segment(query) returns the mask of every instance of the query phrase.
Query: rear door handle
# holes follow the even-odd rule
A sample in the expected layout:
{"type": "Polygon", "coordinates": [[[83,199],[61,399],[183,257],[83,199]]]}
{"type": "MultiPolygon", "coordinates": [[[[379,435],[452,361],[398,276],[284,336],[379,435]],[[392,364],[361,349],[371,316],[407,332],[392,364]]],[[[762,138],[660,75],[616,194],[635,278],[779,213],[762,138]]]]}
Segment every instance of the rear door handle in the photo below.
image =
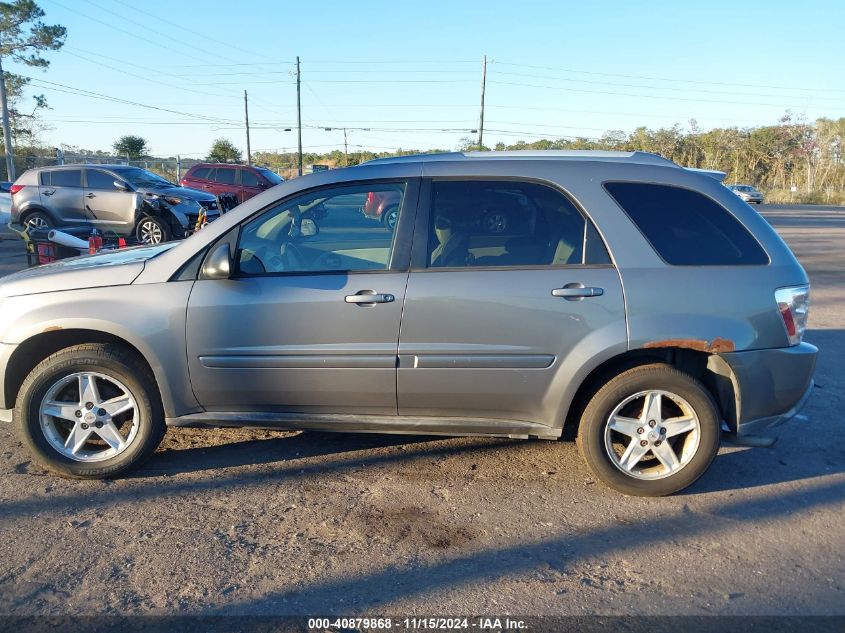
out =
{"type": "Polygon", "coordinates": [[[94,198],[97,196],[93,193],[88,193],[86,197],[90,199],[94,198]]]}
{"type": "Polygon", "coordinates": [[[588,287],[578,283],[570,283],[561,288],[553,289],[551,295],[557,297],[562,297],[568,300],[580,300],[584,298],[591,297],[602,296],[604,292],[603,288],[595,287],[588,287]]]}
{"type": "Polygon", "coordinates": [[[52,189],[50,190],[45,190],[41,192],[43,195],[50,196],[54,194],[56,190],[52,189]]]}
{"type": "Polygon", "coordinates": [[[362,290],[355,294],[345,296],[345,302],[362,306],[374,305],[378,303],[389,303],[395,301],[395,296],[391,294],[387,294],[377,293],[371,290],[362,290]]]}

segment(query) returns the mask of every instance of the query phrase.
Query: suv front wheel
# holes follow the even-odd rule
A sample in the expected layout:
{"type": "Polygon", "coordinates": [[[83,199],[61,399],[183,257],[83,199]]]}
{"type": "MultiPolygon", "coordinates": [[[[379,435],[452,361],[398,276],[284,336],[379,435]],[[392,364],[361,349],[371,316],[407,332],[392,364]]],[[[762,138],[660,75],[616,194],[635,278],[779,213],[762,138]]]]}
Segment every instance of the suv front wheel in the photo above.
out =
{"type": "Polygon", "coordinates": [[[601,388],[589,402],[581,418],[577,440],[580,453],[592,471],[609,486],[626,494],[638,496],[659,496],[671,494],[689,486],[706,471],[718,451],[720,438],[720,424],[718,410],[708,391],[693,377],[666,364],[651,364],[633,368],[618,375],[601,388]]]}
{"type": "Polygon", "coordinates": [[[15,416],[22,440],[32,453],[38,463],[60,476],[72,478],[102,478],[116,476],[132,468],[152,454],[162,439],[165,431],[164,415],[154,380],[149,371],[138,357],[120,346],[104,344],[85,344],[63,349],[39,363],[26,378],[18,395],[15,416]]]}
{"type": "Polygon", "coordinates": [[[144,216],[138,223],[136,229],[136,237],[140,243],[148,245],[155,245],[172,240],[172,232],[170,227],[165,220],[152,216],[144,216]]]}

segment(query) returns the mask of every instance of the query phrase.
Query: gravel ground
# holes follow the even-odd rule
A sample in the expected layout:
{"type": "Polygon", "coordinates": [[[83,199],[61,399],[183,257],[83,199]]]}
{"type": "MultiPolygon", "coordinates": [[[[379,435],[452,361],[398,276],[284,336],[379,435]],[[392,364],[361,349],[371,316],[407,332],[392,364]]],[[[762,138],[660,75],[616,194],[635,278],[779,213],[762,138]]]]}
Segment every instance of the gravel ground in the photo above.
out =
{"type": "MultiPolygon", "coordinates": [[[[763,211],[807,267],[814,285],[809,340],[821,347],[816,391],[807,409],[811,421],[786,427],[774,449],[723,448],[709,472],[687,492],[665,499],[626,498],[600,485],[580,462],[574,443],[226,430],[170,430],[156,456],[129,478],[104,482],[66,481],[49,476],[33,465],[9,425],[0,425],[0,614],[393,614],[453,615],[458,614],[845,614],[845,527],[845,428],[842,421],[845,309],[845,210],[777,208],[763,211]]],[[[22,266],[19,242],[0,242],[0,274],[22,266]]]]}

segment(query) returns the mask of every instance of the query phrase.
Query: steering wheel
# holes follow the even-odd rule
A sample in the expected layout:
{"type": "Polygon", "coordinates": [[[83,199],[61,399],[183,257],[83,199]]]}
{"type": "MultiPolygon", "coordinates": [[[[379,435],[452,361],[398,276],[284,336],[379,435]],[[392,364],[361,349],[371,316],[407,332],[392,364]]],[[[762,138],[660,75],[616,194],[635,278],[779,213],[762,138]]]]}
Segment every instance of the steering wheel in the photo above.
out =
{"type": "Polygon", "coordinates": [[[283,245],[280,253],[283,264],[282,269],[285,271],[308,271],[308,266],[307,261],[298,246],[290,242],[283,245]]]}

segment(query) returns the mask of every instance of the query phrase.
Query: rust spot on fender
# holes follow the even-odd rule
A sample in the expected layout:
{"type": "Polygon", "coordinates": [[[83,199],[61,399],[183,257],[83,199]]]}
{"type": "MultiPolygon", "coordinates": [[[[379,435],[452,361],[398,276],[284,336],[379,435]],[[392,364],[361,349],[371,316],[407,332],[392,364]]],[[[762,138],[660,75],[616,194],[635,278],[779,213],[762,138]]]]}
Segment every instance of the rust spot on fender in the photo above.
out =
{"type": "Polygon", "coordinates": [[[43,333],[54,331],[58,331],[64,329],[60,326],[50,326],[43,330],[43,333]]]}
{"type": "Polygon", "coordinates": [[[706,340],[692,339],[671,339],[649,342],[644,345],[645,348],[658,348],[671,347],[689,349],[711,353],[721,353],[732,352],[736,349],[733,341],[719,337],[716,337],[711,343],[706,340]]]}

